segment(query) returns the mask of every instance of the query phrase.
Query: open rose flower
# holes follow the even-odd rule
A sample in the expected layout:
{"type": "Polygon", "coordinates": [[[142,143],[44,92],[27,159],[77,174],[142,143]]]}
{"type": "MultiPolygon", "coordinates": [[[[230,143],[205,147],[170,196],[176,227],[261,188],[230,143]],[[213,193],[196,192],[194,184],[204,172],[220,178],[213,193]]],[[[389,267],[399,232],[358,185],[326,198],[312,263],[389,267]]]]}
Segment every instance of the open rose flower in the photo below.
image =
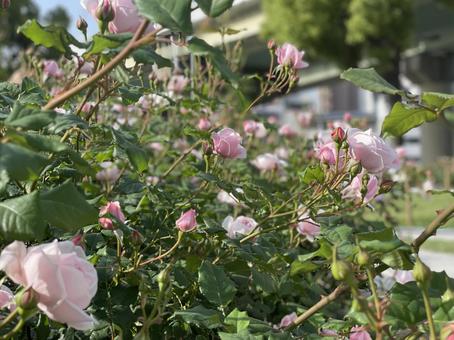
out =
{"type": "Polygon", "coordinates": [[[209,119],[207,118],[201,117],[203,118],[200,118],[197,126],[199,130],[206,131],[210,129],[212,125],[209,119]]]}
{"type": "Polygon", "coordinates": [[[257,138],[262,138],[266,137],[267,133],[267,131],[263,123],[254,121],[252,120],[247,120],[243,122],[243,128],[245,133],[249,135],[251,135],[257,138]]]}
{"type": "Polygon", "coordinates": [[[250,234],[257,226],[257,222],[253,219],[245,216],[240,216],[235,219],[231,216],[227,216],[223,221],[222,226],[227,232],[228,237],[232,239],[236,239],[236,238],[250,234]]]}
{"type": "Polygon", "coordinates": [[[168,84],[167,87],[168,91],[178,94],[182,93],[183,91],[189,83],[189,79],[183,75],[173,75],[170,79],[168,84]]]}
{"type": "Polygon", "coordinates": [[[297,131],[290,125],[289,124],[285,124],[281,126],[278,131],[279,135],[289,138],[292,138],[296,136],[297,135],[297,131]]]}
{"type": "Polygon", "coordinates": [[[375,135],[371,130],[364,131],[354,128],[350,128],[347,133],[347,140],[349,145],[352,158],[360,162],[363,167],[369,172],[373,174],[380,174],[392,168],[398,168],[399,162],[396,152],[381,138],[375,135]]]}
{"type": "Polygon", "coordinates": [[[350,330],[350,333],[349,340],[372,340],[371,336],[370,335],[365,329],[364,327],[356,326],[350,330]]]}
{"type": "Polygon", "coordinates": [[[287,67],[294,69],[300,69],[305,68],[309,66],[309,64],[303,60],[305,52],[304,51],[300,51],[293,45],[289,43],[284,43],[282,46],[277,48],[275,53],[276,53],[278,63],[282,66],[287,67]]]}
{"type": "Polygon", "coordinates": [[[88,330],[94,327],[94,319],[84,311],[89,305],[97,290],[98,277],[94,266],[86,259],[83,249],[69,241],[60,242],[56,240],[52,242],[27,248],[23,242],[15,241],[9,245],[0,254],[0,267],[13,282],[34,291],[37,297],[37,307],[51,319],[63,323],[78,330],[88,330]]]}
{"type": "Polygon", "coordinates": [[[277,170],[286,164],[285,163],[285,162],[279,159],[276,155],[270,153],[266,153],[256,157],[256,159],[251,162],[257,168],[262,171],[272,171],[277,170]]]}
{"type": "Polygon", "coordinates": [[[367,204],[374,199],[378,192],[380,187],[378,178],[374,175],[370,175],[367,183],[366,188],[363,188],[363,181],[364,173],[362,173],[357,175],[347,187],[343,189],[342,194],[342,198],[352,200],[358,204],[363,203],[367,204]]]}
{"type": "Polygon", "coordinates": [[[49,78],[53,78],[60,79],[64,77],[64,72],[61,70],[56,61],[52,60],[45,60],[43,63],[43,68],[44,66],[43,72],[46,79],[49,78]]]}
{"type": "Polygon", "coordinates": [[[308,241],[313,242],[316,236],[320,235],[320,225],[318,224],[306,213],[301,216],[302,221],[298,222],[296,226],[298,233],[304,236],[305,236],[308,241]]]}
{"type": "Polygon", "coordinates": [[[181,217],[176,221],[176,225],[179,230],[183,232],[187,232],[193,230],[196,226],[197,222],[196,221],[197,212],[193,209],[191,209],[181,214],[181,217]]]}
{"type": "Polygon", "coordinates": [[[246,158],[247,153],[245,148],[241,145],[242,139],[240,135],[231,128],[225,128],[217,132],[212,134],[212,138],[214,146],[214,152],[225,158],[232,158],[230,159],[241,158],[239,159],[246,158]]]}
{"type": "Polygon", "coordinates": [[[104,216],[106,215],[110,215],[114,217],[122,223],[124,224],[126,220],[124,213],[123,213],[119,202],[117,201],[113,201],[115,202],[109,202],[104,206],[100,208],[99,216],[100,216],[99,220],[98,221],[104,229],[113,229],[113,222],[111,218],[107,217],[104,216]]]}

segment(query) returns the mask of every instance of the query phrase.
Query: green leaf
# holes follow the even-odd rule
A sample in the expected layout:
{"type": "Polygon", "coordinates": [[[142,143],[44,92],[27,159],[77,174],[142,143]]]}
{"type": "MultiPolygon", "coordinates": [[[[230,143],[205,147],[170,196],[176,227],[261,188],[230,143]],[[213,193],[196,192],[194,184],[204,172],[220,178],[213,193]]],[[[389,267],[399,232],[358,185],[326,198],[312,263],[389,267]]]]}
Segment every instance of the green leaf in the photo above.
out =
{"type": "Polygon", "coordinates": [[[18,127],[29,130],[38,130],[50,124],[55,120],[56,114],[54,111],[42,111],[38,109],[16,102],[11,112],[5,121],[5,125],[13,127],[18,127]]]}
{"type": "Polygon", "coordinates": [[[0,202],[0,232],[5,240],[21,240],[25,241],[40,240],[44,238],[47,225],[42,217],[39,202],[39,193],[36,191],[31,194],[0,202]]]}
{"type": "Polygon", "coordinates": [[[232,332],[233,333],[237,333],[242,331],[243,330],[248,328],[250,321],[247,312],[241,312],[236,308],[225,318],[224,323],[231,327],[229,327],[232,332]]]}
{"type": "Polygon", "coordinates": [[[454,95],[442,93],[430,92],[424,92],[421,97],[422,97],[422,101],[427,105],[435,109],[439,112],[443,111],[453,106],[454,106],[454,95]]]}
{"type": "Polygon", "coordinates": [[[69,57],[74,54],[70,47],[71,44],[81,48],[85,47],[85,44],[81,43],[70,34],[64,28],[51,25],[51,26],[42,27],[35,19],[31,20],[27,20],[18,30],[18,33],[21,33],[31,40],[37,45],[41,45],[48,48],[53,48],[69,57]]]}
{"type": "Polygon", "coordinates": [[[41,171],[48,163],[47,158],[39,154],[17,145],[11,144],[0,144],[0,170],[6,170],[10,178],[16,180],[37,179],[41,171]]]}
{"type": "Polygon", "coordinates": [[[362,88],[373,92],[384,93],[388,94],[393,95],[403,94],[403,91],[396,88],[384,79],[376,72],[374,68],[361,69],[359,68],[349,68],[340,75],[340,78],[351,82],[357,86],[362,88]]]}
{"type": "Polygon", "coordinates": [[[46,152],[57,153],[68,151],[69,147],[68,145],[60,142],[60,136],[47,136],[35,134],[26,133],[10,130],[6,134],[7,137],[15,143],[38,152],[42,151],[46,152]]]}
{"type": "Polygon", "coordinates": [[[232,7],[233,4],[233,0],[196,0],[196,2],[202,10],[206,15],[212,17],[216,17],[220,15],[227,10],[232,7]]]}
{"type": "Polygon", "coordinates": [[[121,34],[108,34],[106,35],[96,34],[92,37],[92,41],[88,49],[84,54],[84,59],[94,55],[107,52],[110,50],[115,49],[119,47],[132,38],[132,33],[123,33],[121,34]]]}
{"type": "Polygon", "coordinates": [[[303,183],[308,184],[308,185],[315,181],[315,182],[319,183],[323,183],[324,179],[324,172],[321,166],[317,165],[315,166],[310,166],[305,169],[300,176],[303,183]]]}
{"type": "Polygon", "coordinates": [[[98,213],[85,199],[71,182],[67,182],[62,185],[55,188],[45,193],[41,194],[40,201],[44,218],[52,225],[70,232],[77,230],[80,228],[97,222],[98,213]]]}
{"type": "Polygon", "coordinates": [[[304,273],[311,272],[319,268],[319,265],[309,261],[303,262],[301,262],[297,260],[296,260],[292,262],[290,269],[290,275],[292,276],[296,275],[300,273],[304,273]]]}
{"type": "Polygon", "coordinates": [[[153,22],[161,24],[161,25],[174,31],[188,34],[192,34],[191,11],[191,0],[136,0],[135,2],[140,14],[149,19],[153,22]]]}
{"type": "Polygon", "coordinates": [[[79,117],[73,114],[57,114],[55,120],[52,124],[48,126],[47,130],[51,133],[58,134],[71,128],[76,127],[83,129],[88,129],[88,124],[83,120],[79,117]]]}
{"type": "Polygon", "coordinates": [[[201,293],[212,303],[218,306],[227,306],[233,298],[235,296],[236,290],[235,284],[231,281],[222,268],[214,265],[207,261],[204,261],[199,269],[198,281],[201,293]]]}
{"type": "Polygon", "coordinates": [[[132,136],[127,135],[123,132],[115,130],[112,130],[113,137],[117,145],[125,151],[131,163],[135,169],[139,172],[143,172],[148,170],[148,162],[149,158],[147,153],[138,145],[137,146],[138,141],[132,136]]]}
{"type": "Polygon", "coordinates": [[[136,50],[132,53],[132,56],[137,63],[148,64],[156,64],[159,68],[166,67],[172,67],[172,63],[170,59],[165,58],[158,54],[150,47],[143,47],[136,50]]]}
{"type": "Polygon", "coordinates": [[[189,51],[195,55],[205,56],[209,57],[215,68],[219,71],[223,78],[236,87],[238,86],[238,77],[230,68],[224,55],[221,50],[214,47],[210,45],[203,40],[196,37],[194,37],[188,41],[188,47],[189,51]]]}
{"type": "Polygon", "coordinates": [[[208,328],[214,328],[222,326],[221,322],[220,315],[217,311],[208,309],[200,305],[183,311],[178,311],[174,313],[177,316],[181,316],[185,322],[194,324],[198,325],[202,325],[208,328]]]}
{"type": "Polygon", "coordinates": [[[254,269],[252,269],[252,279],[256,287],[265,293],[270,294],[276,291],[276,284],[273,278],[270,274],[266,274],[258,271],[254,269]]]}
{"type": "Polygon", "coordinates": [[[410,107],[403,104],[399,102],[396,102],[393,107],[390,113],[386,116],[382,126],[382,130],[384,133],[388,133],[396,137],[401,136],[410,130],[426,122],[433,121],[437,119],[437,114],[428,110],[424,108],[416,107],[410,107]]]}

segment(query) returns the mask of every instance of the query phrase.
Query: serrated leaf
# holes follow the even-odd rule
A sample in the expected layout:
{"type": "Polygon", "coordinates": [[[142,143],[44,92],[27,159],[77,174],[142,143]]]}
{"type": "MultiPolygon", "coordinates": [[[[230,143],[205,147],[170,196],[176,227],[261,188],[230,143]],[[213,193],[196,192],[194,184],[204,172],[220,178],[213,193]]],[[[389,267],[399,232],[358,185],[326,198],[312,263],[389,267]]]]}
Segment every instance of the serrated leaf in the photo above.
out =
{"type": "Polygon", "coordinates": [[[39,109],[25,105],[19,102],[16,102],[11,112],[5,121],[5,125],[13,127],[18,127],[29,130],[38,130],[50,124],[55,120],[56,114],[54,111],[42,111],[39,109]]]}
{"type": "Polygon", "coordinates": [[[437,119],[437,114],[424,108],[416,107],[410,107],[403,104],[399,102],[396,102],[393,107],[390,113],[386,116],[382,126],[382,130],[384,133],[388,133],[396,137],[401,136],[410,130],[426,122],[433,121],[437,119]]]}
{"type": "Polygon", "coordinates": [[[403,93],[403,91],[398,89],[388,82],[377,73],[374,68],[361,69],[359,68],[350,68],[340,74],[340,78],[351,82],[357,86],[362,88],[373,92],[384,93],[392,95],[397,95],[403,93]]]}
{"type": "Polygon", "coordinates": [[[152,21],[150,22],[158,23],[164,27],[174,31],[188,34],[192,33],[191,12],[191,0],[136,0],[135,2],[140,14],[152,21]]]}
{"type": "Polygon", "coordinates": [[[71,182],[67,182],[45,193],[42,193],[40,199],[40,204],[42,208],[43,217],[52,225],[70,232],[77,230],[80,228],[97,222],[98,214],[96,210],[90,205],[71,182]]]}
{"type": "Polygon", "coordinates": [[[21,181],[21,180],[36,179],[39,175],[41,171],[48,163],[47,158],[39,154],[17,145],[11,144],[0,144],[0,170],[6,170],[10,178],[21,181]]]}
{"type": "Polygon", "coordinates": [[[250,321],[247,312],[241,312],[236,308],[225,318],[224,323],[229,326],[233,333],[237,333],[248,328],[250,321]]]}
{"type": "Polygon", "coordinates": [[[227,10],[232,7],[233,3],[233,0],[195,0],[196,2],[202,10],[206,15],[212,17],[216,17],[220,15],[227,10]]]}
{"type": "Polygon", "coordinates": [[[214,265],[207,261],[204,261],[199,269],[198,281],[201,293],[212,303],[218,306],[227,306],[235,295],[236,291],[235,285],[225,273],[222,268],[214,265]]]}
{"type": "Polygon", "coordinates": [[[104,53],[110,50],[115,49],[119,47],[132,38],[132,33],[122,33],[120,34],[108,34],[106,35],[96,34],[92,37],[92,41],[88,49],[84,54],[84,58],[87,58],[93,55],[104,53]]]}
{"type": "Polygon", "coordinates": [[[0,232],[5,240],[20,240],[24,241],[39,240],[44,238],[47,225],[42,217],[39,202],[39,193],[36,191],[31,194],[18,197],[0,202],[0,232]]]}

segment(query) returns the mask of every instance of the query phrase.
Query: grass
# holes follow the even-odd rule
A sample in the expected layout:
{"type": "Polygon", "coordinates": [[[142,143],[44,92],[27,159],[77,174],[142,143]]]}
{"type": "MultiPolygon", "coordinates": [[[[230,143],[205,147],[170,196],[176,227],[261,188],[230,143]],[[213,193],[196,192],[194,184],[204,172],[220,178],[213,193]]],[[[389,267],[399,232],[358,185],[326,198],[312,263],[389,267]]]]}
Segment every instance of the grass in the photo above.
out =
{"type": "MultiPolygon", "coordinates": [[[[454,197],[450,193],[446,194],[442,194],[423,196],[419,194],[412,194],[411,200],[412,208],[413,226],[418,226],[423,227],[428,225],[436,216],[436,211],[446,207],[454,201],[454,197]]],[[[406,226],[408,225],[405,216],[405,203],[403,198],[393,201],[393,206],[390,206],[389,202],[387,202],[385,197],[385,203],[389,208],[391,215],[397,222],[399,227],[406,226]]],[[[369,213],[368,217],[374,220],[379,220],[382,218],[376,213],[369,213]]],[[[454,218],[446,223],[445,227],[454,227],[454,218]]]]}
{"type": "Polygon", "coordinates": [[[429,240],[427,240],[420,249],[424,250],[437,252],[446,253],[454,253],[453,241],[429,240]]]}

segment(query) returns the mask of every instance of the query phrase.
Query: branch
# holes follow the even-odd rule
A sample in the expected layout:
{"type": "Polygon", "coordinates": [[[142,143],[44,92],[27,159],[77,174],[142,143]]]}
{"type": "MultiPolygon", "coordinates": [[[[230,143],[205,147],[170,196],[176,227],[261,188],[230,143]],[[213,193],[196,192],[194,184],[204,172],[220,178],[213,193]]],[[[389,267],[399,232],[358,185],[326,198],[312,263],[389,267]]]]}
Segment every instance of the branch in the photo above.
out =
{"type": "Polygon", "coordinates": [[[422,244],[430,237],[436,234],[437,229],[445,223],[447,219],[449,219],[450,215],[454,213],[454,203],[452,205],[440,212],[439,214],[411,244],[416,253],[418,252],[422,244]]]}
{"type": "Polygon", "coordinates": [[[344,292],[349,288],[346,284],[341,284],[332,292],[328,295],[320,299],[321,300],[311,307],[305,312],[299,316],[295,320],[292,324],[287,327],[286,330],[291,330],[305,321],[324,307],[335,300],[344,292]]]}
{"type": "Polygon", "coordinates": [[[42,108],[45,110],[50,110],[55,108],[63,104],[67,100],[95,83],[100,79],[111,71],[125,58],[135,49],[139,47],[144,41],[140,39],[144,33],[149,24],[149,20],[144,20],[140,26],[135,33],[133,37],[126,47],[108,63],[106,65],[84,81],[74,87],[52,99],[42,108]]]}

